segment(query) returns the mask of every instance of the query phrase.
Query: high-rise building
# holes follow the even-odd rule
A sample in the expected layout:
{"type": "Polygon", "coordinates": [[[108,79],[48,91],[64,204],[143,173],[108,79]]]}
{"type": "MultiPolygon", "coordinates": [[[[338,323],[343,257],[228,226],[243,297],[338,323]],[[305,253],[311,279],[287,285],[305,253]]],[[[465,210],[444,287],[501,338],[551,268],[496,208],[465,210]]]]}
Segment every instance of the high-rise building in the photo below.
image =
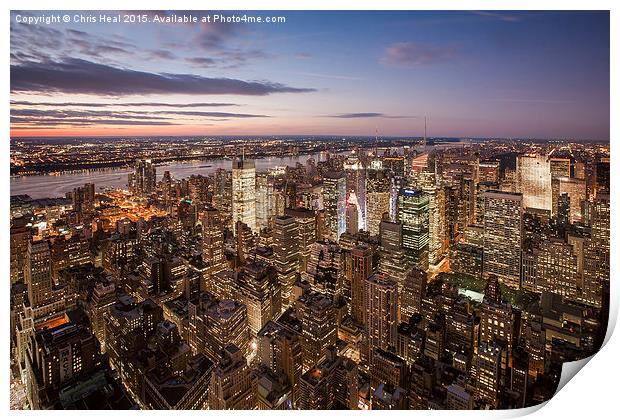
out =
{"type": "Polygon", "coordinates": [[[535,277],[535,291],[541,293],[545,291],[555,293],[571,299],[576,299],[581,292],[582,286],[582,278],[579,272],[578,262],[578,258],[573,245],[568,243],[563,240],[555,238],[551,238],[541,242],[534,251],[535,255],[534,269],[535,277]]]}
{"type": "Polygon", "coordinates": [[[285,215],[293,217],[298,227],[298,235],[297,240],[299,252],[299,270],[302,274],[306,272],[309,259],[311,254],[312,246],[317,240],[317,228],[316,215],[314,211],[306,208],[298,207],[300,208],[289,208],[285,209],[285,215]]]}
{"type": "Polygon", "coordinates": [[[129,187],[131,191],[137,194],[149,194],[154,192],[156,187],[156,168],[154,163],[149,159],[144,160],[142,159],[137,159],[134,168],[134,173],[129,175],[129,187]]]}
{"type": "Polygon", "coordinates": [[[10,238],[10,272],[11,284],[13,284],[24,281],[24,264],[29,242],[31,241],[32,235],[32,231],[27,225],[27,219],[24,217],[20,217],[11,219],[10,238]]]}
{"type": "Polygon", "coordinates": [[[212,374],[209,386],[208,399],[208,408],[212,410],[224,410],[228,409],[243,410],[248,410],[255,409],[256,405],[256,396],[254,392],[255,386],[255,379],[251,371],[241,350],[233,344],[228,344],[225,348],[219,362],[215,367],[212,374]]]}
{"type": "Polygon", "coordinates": [[[292,404],[295,409],[298,406],[300,397],[299,384],[302,373],[303,363],[302,340],[298,331],[292,329],[276,321],[271,320],[267,322],[263,328],[257,333],[257,354],[261,365],[270,369],[273,373],[284,375],[292,389],[292,404]]]}
{"type": "Polygon", "coordinates": [[[256,232],[256,175],[255,162],[252,160],[247,160],[243,158],[233,160],[232,167],[232,218],[233,224],[238,221],[245,223],[251,230],[252,232],[256,232]]]}
{"type": "Polygon", "coordinates": [[[333,241],[338,241],[339,237],[346,229],[345,207],[346,205],[346,176],[342,173],[329,173],[324,176],[323,183],[323,206],[325,210],[325,222],[327,237],[333,241]]]}
{"type": "Polygon", "coordinates": [[[213,291],[212,283],[215,281],[215,274],[226,269],[227,265],[226,258],[224,254],[224,243],[222,222],[219,211],[213,207],[209,207],[204,210],[202,222],[202,258],[207,267],[206,275],[201,286],[201,290],[208,290],[213,291]]]}
{"type": "Polygon", "coordinates": [[[499,403],[499,395],[501,368],[501,349],[491,342],[482,342],[478,347],[477,351],[474,355],[473,365],[474,379],[475,384],[474,393],[475,398],[480,401],[487,404],[492,408],[497,408],[499,403]]]}
{"type": "Polygon", "coordinates": [[[274,195],[274,191],[273,178],[267,173],[256,173],[256,221],[257,229],[260,230],[267,229],[271,227],[273,221],[274,195]]]}
{"type": "Polygon", "coordinates": [[[517,156],[518,189],[523,195],[523,208],[532,208],[551,211],[552,206],[551,170],[549,161],[546,156],[526,155],[526,156],[517,156]]]}
{"type": "Polygon", "coordinates": [[[242,266],[239,272],[234,274],[231,284],[232,294],[233,298],[246,306],[248,315],[248,321],[251,334],[255,336],[268,320],[275,319],[281,312],[282,306],[281,289],[277,273],[274,267],[263,262],[255,261],[242,266]]]}
{"type": "Polygon", "coordinates": [[[403,287],[400,296],[400,315],[404,322],[408,322],[415,313],[420,314],[422,307],[422,300],[425,295],[427,279],[427,274],[423,271],[414,268],[409,271],[405,279],[403,287]]]}
{"type": "Polygon", "coordinates": [[[366,281],[373,274],[372,265],[372,250],[369,246],[359,245],[351,251],[352,264],[351,291],[351,314],[353,319],[360,325],[366,325],[367,319],[367,313],[365,295],[367,291],[366,281]]]}
{"type": "Polygon", "coordinates": [[[385,275],[379,274],[374,274],[366,280],[365,305],[366,311],[369,348],[371,352],[376,348],[385,349],[396,346],[397,340],[398,314],[398,292],[396,283],[388,279],[385,275]]]}
{"type": "Polygon", "coordinates": [[[436,264],[440,262],[445,255],[448,247],[448,238],[446,232],[446,215],[445,190],[441,188],[433,188],[423,189],[428,194],[429,200],[429,264],[436,264]]]}
{"type": "Polygon", "coordinates": [[[273,241],[274,265],[277,271],[281,287],[283,309],[288,306],[291,289],[299,269],[299,227],[294,218],[290,216],[276,216],[273,232],[273,241]]]}
{"type": "Polygon", "coordinates": [[[48,303],[51,297],[51,291],[53,286],[51,268],[51,255],[48,241],[37,241],[35,242],[30,242],[28,246],[25,262],[24,271],[25,282],[28,288],[28,299],[31,306],[38,306],[48,303]]]}
{"type": "Polygon", "coordinates": [[[501,282],[518,289],[520,285],[522,236],[523,210],[522,206],[523,200],[521,193],[512,193],[492,191],[484,192],[485,200],[484,239],[483,274],[487,278],[491,273],[497,275],[501,282]]]}
{"type": "Polygon", "coordinates": [[[310,256],[307,266],[305,278],[310,284],[313,290],[320,292],[335,300],[337,296],[342,295],[343,292],[345,272],[344,265],[344,259],[342,249],[337,243],[326,240],[316,242],[312,244],[310,256]]]}
{"type": "Polygon", "coordinates": [[[317,292],[311,292],[303,295],[295,302],[295,306],[298,318],[302,323],[302,345],[303,363],[304,371],[319,363],[324,358],[327,347],[336,345],[337,335],[335,309],[332,301],[329,297],[317,292]]]}
{"type": "Polygon", "coordinates": [[[600,307],[602,303],[602,288],[604,283],[609,283],[610,277],[610,195],[601,193],[597,195],[592,207],[591,226],[591,235],[584,248],[584,264],[583,297],[585,302],[596,307],[600,307]]]}
{"type": "Polygon", "coordinates": [[[234,300],[220,300],[208,293],[203,293],[196,299],[188,301],[188,344],[194,354],[202,353],[215,362],[219,361],[225,346],[231,342],[241,350],[242,354],[247,355],[250,347],[250,341],[247,311],[246,306],[234,300]]]}
{"type": "Polygon", "coordinates": [[[356,201],[354,193],[351,193],[348,200],[352,200],[347,202],[345,214],[346,226],[346,232],[353,235],[358,233],[359,229],[359,217],[357,204],[355,204],[356,201]]]}
{"type": "Polygon", "coordinates": [[[422,191],[409,188],[402,188],[399,193],[398,200],[398,219],[403,225],[403,245],[406,255],[414,267],[423,270],[427,270],[429,265],[429,198],[427,194],[422,191]]]}
{"type": "Polygon", "coordinates": [[[366,186],[366,207],[367,229],[371,236],[379,236],[379,226],[385,213],[389,214],[390,208],[391,179],[387,170],[380,170],[370,169],[367,171],[366,186]]]}

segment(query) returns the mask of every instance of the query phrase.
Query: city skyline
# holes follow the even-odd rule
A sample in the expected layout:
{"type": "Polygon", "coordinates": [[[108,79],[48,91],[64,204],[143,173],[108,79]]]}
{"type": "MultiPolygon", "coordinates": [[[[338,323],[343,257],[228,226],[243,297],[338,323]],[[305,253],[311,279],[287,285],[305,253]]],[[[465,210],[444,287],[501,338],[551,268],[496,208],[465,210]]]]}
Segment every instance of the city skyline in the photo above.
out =
{"type": "MultiPolygon", "coordinates": [[[[18,16],[38,16],[46,12],[11,12],[11,136],[291,135],[296,134],[407,136],[422,136],[427,115],[429,136],[462,137],[609,139],[609,12],[287,12],[247,12],[248,16],[285,16],[285,23],[263,24],[157,24],[125,25],[68,23],[38,26],[15,22],[18,16]]],[[[148,18],[185,14],[200,17],[218,12],[148,12],[148,18]]],[[[100,12],[80,12],[97,17],[100,12]]]]}

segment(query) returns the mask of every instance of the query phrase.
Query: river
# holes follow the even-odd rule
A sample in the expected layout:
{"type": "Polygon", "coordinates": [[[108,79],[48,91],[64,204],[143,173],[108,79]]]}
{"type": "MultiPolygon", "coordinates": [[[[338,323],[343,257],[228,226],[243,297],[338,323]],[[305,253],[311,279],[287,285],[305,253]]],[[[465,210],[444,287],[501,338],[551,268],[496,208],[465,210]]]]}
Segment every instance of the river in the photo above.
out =
{"type": "MultiPolygon", "coordinates": [[[[74,188],[90,182],[95,184],[95,188],[99,190],[105,187],[122,188],[127,188],[127,178],[132,169],[126,168],[113,168],[102,170],[68,172],[55,175],[36,175],[16,177],[11,177],[10,189],[12,195],[19,195],[26,194],[35,199],[44,198],[62,197],[74,188]]],[[[161,179],[165,170],[169,171],[174,178],[178,179],[187,178],[191,175],[201,175],[206,176],[212,174],[219,168],[231,170],[232,164],[231,160],[219,159],[208,161],[196,161],[174,162],[157,166],[157,180],[161,179]]],[[[298,162],[304,164],[312,157],[318,162],[325,159],[320,153],[306,155],[283,157],[269,157],[256,159],[256,170],[260,172],[278,166],[294,166],[298,162]]]]}

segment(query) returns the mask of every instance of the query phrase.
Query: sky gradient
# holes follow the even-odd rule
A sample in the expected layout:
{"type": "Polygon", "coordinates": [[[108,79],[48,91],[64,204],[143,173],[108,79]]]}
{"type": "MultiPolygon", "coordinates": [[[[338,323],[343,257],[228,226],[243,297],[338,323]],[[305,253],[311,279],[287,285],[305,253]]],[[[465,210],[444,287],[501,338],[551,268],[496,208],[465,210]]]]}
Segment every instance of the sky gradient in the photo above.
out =
{"type": "MultiPolygon", "coordinates": [[[[17,12],[11,12],[11,136],[255,135],[304,134],[422,136],[426,114],[430,136],[592,139],[609,140],[610,75],[609,12],[465,12],[349,12],[246,12],[253,16],[285,16],[286,23],[108,24],[61,23],[46,25],[17,24],[15,17],[77,12],[17,12]]],[[[146,12],[150,17],[184,13],[178,12],[146,12]]],[[[195,16],[212,15],[218,12],[188,11],[195,16]]],[[[117,12],[80,12],[95,16],[117,12]]]]}

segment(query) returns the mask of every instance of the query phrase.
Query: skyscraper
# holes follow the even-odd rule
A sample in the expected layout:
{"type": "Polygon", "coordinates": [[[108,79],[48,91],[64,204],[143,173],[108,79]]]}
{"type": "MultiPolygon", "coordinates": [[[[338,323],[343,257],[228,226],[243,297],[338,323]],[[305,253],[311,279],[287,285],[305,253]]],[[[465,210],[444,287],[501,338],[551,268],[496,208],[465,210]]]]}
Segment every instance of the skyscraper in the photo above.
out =
{"type": "Polygon", "coordinates": [[[201,286],[202,290],[208,290],[213,291],[213,287],[212,283],[215,279],[215,274],[227,268],[226,258],[224,254],[224,243],[222,222],[219,211],[213,207],[209,207],[204,210],[202,222],[202,258],[207,267],[206,278],[202,279],[203,283],[201,286]]]}
{"type": "Polygon", "coordinates": [[[156,185],[156,168],[153,162],[149,159],[144,160],[142,159],[137,159],[135,165],[133,174],[130,174],[129,188],[135,193],[140,194],[149,194],[155,191],[156,185]]]}
{"type": "Polygon", "coordinates": [[[244,223],[250,228],[252,232],[256,232],[256,175],[255,162],[252,160],[247,160],[243,158],[233,160],[232,167],[232,213],[233,227],[235,222],[240,221],[244,223]]]}
{"type": "Polygon", "coordinates": [[[518,191],[522,192],[523,196],[523,208],[533,208],[552,211],[551,169],[549,161],[546,156],[531,155],[517,156],[518,191]]]}
{"type": "Polygon", "coordinates": [[[366,325],[367,319],[367,310],[365,307],[365,295],[367,291],[366,281],[372,274],[372,250],[368,246],[360,245],[351,250],[352,266],[351,291],[351,314],[353,319],[359,324],[366,325]]]}
{"type": "Polygon", "coordinates": [[[346,205],[346,178],[343,173],[332,173],[325,174],[323,182],[323,206],[325,210],[325,219],[326,233],[328,238],[333,241],[338,241],[340,236],[346,229],[345,207],[346,205]]]}
{"type": "Polygon", "coordinates": [[[255,409],[256,405],[256,396],[254,392],[255,384],[255,380],[250,368],[247,364],[241,350],[233,344],[229,344],[225,347],[220,361],[216,366],[212,374],[209,386],[208,399],[208,408],[212,410],[224,410],[228,409],[243,410],[248,410],[255,409]]]}
{"type": "Polygon", "coordinates": [[[335,309],[331,299],[329,297],[317,292],[312,292],[302,295],[295,303],[297,317],[302,321],[302,345],[303,363],[304,371],[319,363],[324,358],[327,347],[336,345],[337,335],[335,309]]]}
{"type": "Polygon", "coordinates": [[[493,191],[485,191],[484,245],[483,266],[483,276],[487,277],[491,274],[497,275],[501,282],[518,289],[520,284],[523,211],[522,206],[523,198],[520,193],[512,193],[493,191]]]}
{"type": "Polygon", "coordinates": [[[398,292],[396,283],[388,279],[385,275],[379,274],[374,274],[366,280],[365,305],[367,321],[368,342],[371,355],[376,347],[385,350],[392,346],[396,347],[397,341],[397,333],[398,321],[397,317],[398,299],[398,292]]]}
{"type": "Polygon", "coordinates": [[[371,236],[375,236],[379,235],[379,226],[385,213],[389,214],[390,208],[390,200],[391,180],[388,171],[382,170],[371,169],[367,171],[366,186],[366,207],[367,229],[371,236]]]}
{"type": "Polygon", "coordinates": [[[403,223],[403,245],[406,255],[413,266],[424,271],[428,269],[429,263],[429,196],[422,191],[409,188],[403,188],[399,191],[398,202],[398,219],[403,223]]]}
{"type": "Polygon", "coordinates": [[[298,225],[292,216],[276,216],[273,233],[273,241],[274,265],[277,271],[279,281],[281,286],[283,309],[288,306],[292,286],[295,280],[296,275],[299,270],[299,229],[298,225]]]}

